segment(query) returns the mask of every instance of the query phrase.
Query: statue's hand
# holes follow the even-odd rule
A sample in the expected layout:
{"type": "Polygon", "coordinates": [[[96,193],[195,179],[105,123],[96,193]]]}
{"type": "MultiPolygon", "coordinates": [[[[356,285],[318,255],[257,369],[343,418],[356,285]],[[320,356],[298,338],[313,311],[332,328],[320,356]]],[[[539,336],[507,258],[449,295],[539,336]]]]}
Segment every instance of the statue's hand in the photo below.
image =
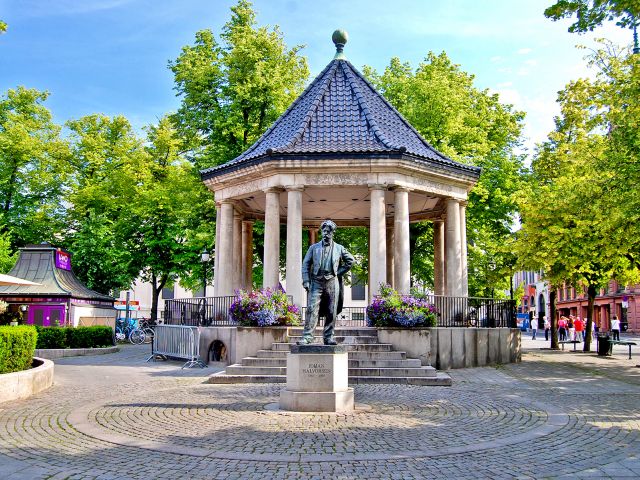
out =
{"type": "Polygon", "coordinates": [[[303,287],[307,292],[309,289],[309,282],[303,282],[303,287]]]}

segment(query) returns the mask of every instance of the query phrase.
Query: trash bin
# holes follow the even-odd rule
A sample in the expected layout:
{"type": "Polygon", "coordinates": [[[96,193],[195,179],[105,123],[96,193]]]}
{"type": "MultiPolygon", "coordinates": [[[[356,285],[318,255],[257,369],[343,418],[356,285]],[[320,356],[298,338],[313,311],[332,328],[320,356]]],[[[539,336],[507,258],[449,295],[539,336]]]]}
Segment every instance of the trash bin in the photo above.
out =
{"type": "Polygon", "coordinates": [[[598,337],[597,354],[600,356],[612,356],[612,345],[609,341],[610,338],[608,334],[600,334],[598,337]]]}

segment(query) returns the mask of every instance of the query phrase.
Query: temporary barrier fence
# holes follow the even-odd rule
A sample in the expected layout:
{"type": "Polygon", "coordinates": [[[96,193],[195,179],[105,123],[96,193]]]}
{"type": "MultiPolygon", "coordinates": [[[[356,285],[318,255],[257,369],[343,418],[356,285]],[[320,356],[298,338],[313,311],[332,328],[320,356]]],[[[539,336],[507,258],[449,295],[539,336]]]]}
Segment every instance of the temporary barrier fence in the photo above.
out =
{"type": "Polygon", "coordinates": [[[147,361],[160,357],[166,358],[168,357],[186,359],[187,361],[181,368],[199,366],[204,369],[207,365],[200,360],[199,347],[200,334],[198,327],[171,325],[156,325],[152,345],[152,354],[147,361]]]}

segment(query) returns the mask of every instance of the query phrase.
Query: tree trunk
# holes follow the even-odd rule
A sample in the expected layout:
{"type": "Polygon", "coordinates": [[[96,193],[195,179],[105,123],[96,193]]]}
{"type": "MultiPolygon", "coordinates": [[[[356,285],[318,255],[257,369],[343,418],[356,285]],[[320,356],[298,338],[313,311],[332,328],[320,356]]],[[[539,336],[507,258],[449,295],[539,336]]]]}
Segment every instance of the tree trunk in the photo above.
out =
{"type": "Polygon", "coordinates": [[[152,293],[151,318],[151,323],[157,322],[158,312],[158,308],[159,296],[167,281],[168,277],[165,276],[161,276],[160,280],[157,284],[157,278],[155,274],[151,274],[152,293]]]}
{"type": "Polygon", "coordinates": [[[593,285],[589,285],[587,289],[588,299],[587,319],[585,335],[585,339],[583,349],[584,352],[589,352],[590,350],[593,327],[593,323],[594,303],[596,295],[596,287],[593,285]]]}
{"type": "Polygon", "coordinates": [[[551,349],[559,349],[558,338],[558,321],[556,313],[556,298],[557,292],[555,288],[551,288],[549,296],[550,300],[550,305],[548,315],[550,320],[551,330],[551,349]]]}

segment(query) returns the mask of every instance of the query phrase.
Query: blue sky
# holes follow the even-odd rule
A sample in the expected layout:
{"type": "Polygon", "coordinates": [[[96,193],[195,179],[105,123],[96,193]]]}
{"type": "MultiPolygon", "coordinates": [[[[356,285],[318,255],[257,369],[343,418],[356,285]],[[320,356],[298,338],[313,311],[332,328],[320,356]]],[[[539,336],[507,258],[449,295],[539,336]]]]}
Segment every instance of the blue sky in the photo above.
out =
{"type": "MultiPolygon", "coordinates": [[[[542,140],[553,127],[553,115],[557,113],[556,94],[569,80],[590,74],[583,58],[587,51],[575,49],[576,43],[593,47],[593,37],[605,37],[621,44],[631,43],[631,33],[608,25],[589,35],[568,34],[568,22],[551,22],[542,13],[554,0],[326,0],[322,1],[284,0],[254,0],[259,25],[279,25],[288,46],[301,44],[306,46],[302,52],[309,60],[312,77],[318,74],[333,57],[334,47],[330,39],[333,29],[346,28],[350,38],[345,50],[348,59],[358,68],[366,64],[382,70],[394,55],[417,66],[430,50],[438,53],[444,50],[464,70],[476,76],[476,87],[499,93],[503,101],[527,112],[525,135],[528,148],[542,140]]],[[[195,31],[209,27],[217,34],[230,15],[230,8],[236,1],[223,0],[0,0],[0,18],[9,24],[9,30],[0,37],[0,92],[23,85],[49,91],[51,95],[47,103],[58,123],[92,113],[124,114],[137,129],[178,108],[171,74],[166,63],[178,57],[182,46],[193,43],[195,31]]]]}

